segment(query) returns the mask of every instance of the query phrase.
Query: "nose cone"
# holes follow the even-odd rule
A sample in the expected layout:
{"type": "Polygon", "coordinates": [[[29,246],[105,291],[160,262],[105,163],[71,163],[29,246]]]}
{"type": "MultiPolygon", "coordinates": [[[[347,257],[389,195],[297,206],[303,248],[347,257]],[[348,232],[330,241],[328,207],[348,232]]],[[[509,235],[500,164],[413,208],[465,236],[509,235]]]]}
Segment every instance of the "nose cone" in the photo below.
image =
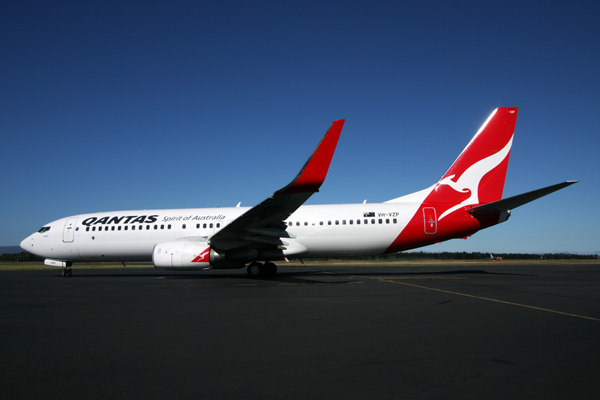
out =
{"type": "Polygon", "coordinates": [[[31,235],[26,238],[20,243],[20,246],[24,251],[31,252],[31,251],[33,244],[33,235],[31,235]]]}

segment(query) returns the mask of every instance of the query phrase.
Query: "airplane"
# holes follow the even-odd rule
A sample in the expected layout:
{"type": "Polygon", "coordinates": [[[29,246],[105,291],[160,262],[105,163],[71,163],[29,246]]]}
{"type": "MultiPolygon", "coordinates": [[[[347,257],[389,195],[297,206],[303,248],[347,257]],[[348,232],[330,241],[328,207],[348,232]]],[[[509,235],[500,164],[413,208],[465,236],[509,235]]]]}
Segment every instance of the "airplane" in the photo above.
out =
{"type": "Polygon", "coordinates": [[[388,254],[408,250],[456,238],[467,238],[480,230],[507,221],[513,209],[577,182],[568,181],[515,196],[502,199],[502,195],[518,111],[518,107],[501,107],[494,110],[441,179],[427,189],[379,203],[316,205],[302,205],[323,185],[345,121],[335,120],[297,175],[291,182],[254,207],[203,208],[193,209],[140,210],[94,213],[70,216],[51,222],[23,240],[20,245],[26,251],[45,258],[44,264],[63,268],[63,276],[72,276],[72,263],[83,262],[110,261],[116,262],[151,261],[157,269],[178,271],[246,268],[249,277],[273,277],[277,271],[276,261],[328,257],[352,257],[388,254]]]}
{"type": "Polygon", "coordinates": [[[499,256],[493,256],[493,254],[490,254],[490,259],[494,261],[502,261],[503,259],[503,257],[499,256]]]}

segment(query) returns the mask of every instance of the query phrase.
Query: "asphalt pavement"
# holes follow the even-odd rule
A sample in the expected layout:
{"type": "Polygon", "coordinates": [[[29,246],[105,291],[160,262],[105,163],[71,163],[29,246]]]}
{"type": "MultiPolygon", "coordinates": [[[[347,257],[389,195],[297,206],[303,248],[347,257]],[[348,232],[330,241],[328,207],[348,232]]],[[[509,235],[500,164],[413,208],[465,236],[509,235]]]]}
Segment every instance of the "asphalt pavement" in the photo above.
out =
{"type": "Polygon", "coordinates": [[[517,266],[492,261],[480,264],[415,267],[282,267],[274,279],[248,279],[244,270],[172,273],[151,269],[113,269],[79,270],[74,265],[72,278],[62,278],[59,270],[0,272],[0,383],[2,399],[167,399],[171,398],[222,399],[518,399],[597,399],[600,385],[600,267],[592,265],[517,266]]]}

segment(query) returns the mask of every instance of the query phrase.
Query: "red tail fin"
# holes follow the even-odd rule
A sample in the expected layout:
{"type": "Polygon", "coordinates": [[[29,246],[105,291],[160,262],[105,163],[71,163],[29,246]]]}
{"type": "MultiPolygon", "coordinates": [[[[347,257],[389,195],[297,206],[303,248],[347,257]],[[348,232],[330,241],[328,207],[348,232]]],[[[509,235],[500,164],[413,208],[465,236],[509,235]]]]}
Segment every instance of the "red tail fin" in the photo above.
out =
{"type": "Polygon", "coordinates": [[[442,177],[426,200],[427,203],[446,203],[450,206],[439,216],[440,220],[455,210],[467,205],[487,203],[501,199],[502,195],[518,111],[518,107],[503,107],[495,110],[489,117],[450,168],[442,177]]]}

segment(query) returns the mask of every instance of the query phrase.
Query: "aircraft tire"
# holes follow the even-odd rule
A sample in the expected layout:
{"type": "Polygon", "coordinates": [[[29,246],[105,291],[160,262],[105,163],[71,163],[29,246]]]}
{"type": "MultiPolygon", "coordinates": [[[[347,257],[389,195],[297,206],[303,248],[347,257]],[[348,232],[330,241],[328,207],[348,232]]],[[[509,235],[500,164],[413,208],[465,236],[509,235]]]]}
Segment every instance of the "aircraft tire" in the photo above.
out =
{"type": "Polygon", "coordinates": [[[260,277],[264,275],[264,267],[261,263],[255,262],[253,262],[248,265],[247,270],[247,274],[252,278],[256,278],[260,277]]]}
{"type": "Polygon", "coordinates": [[[277,271],[277,267],[274,263],[270,262],[266,262],[264,266],[264,275],[268,277],[274,277],[277,271]]]}

